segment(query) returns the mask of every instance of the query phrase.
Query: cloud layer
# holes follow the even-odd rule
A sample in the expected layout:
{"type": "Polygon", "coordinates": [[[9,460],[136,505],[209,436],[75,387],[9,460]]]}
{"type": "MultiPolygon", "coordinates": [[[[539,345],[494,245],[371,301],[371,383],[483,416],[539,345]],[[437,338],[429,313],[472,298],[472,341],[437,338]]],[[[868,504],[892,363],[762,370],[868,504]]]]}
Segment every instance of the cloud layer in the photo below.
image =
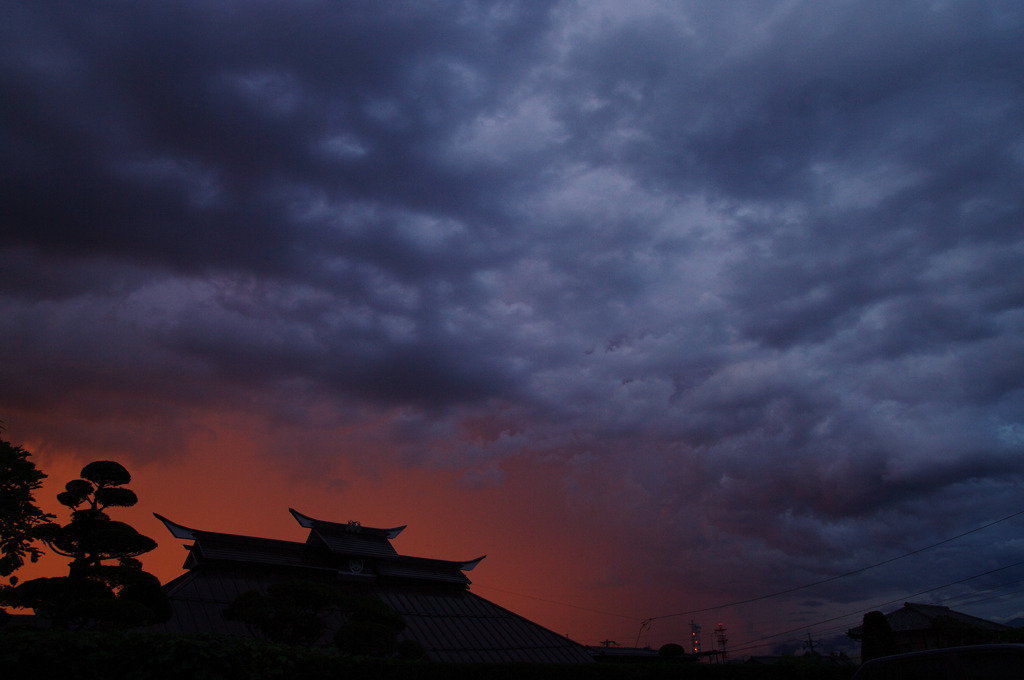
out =
{"type": "MultiPolygon", "coordinates": [[[[12,434],[68,450],[116,450],[139,461],[169,457],[205,413],[242,413],[267,423],[267,452],[301,433],[302,454],[288,453],[295,470],[346,462],[385,477],[393,467],[454,470],[466,488],[501,488],[519,464],[558,481],[554,508],[640,559],[609,556],[605,577],[668,589],[686,586],[726,599],[807,582],[897,554],[1017,511],[1024,456],[1024,13],[1016,2],[661,3],[339,3],[139,2],[114,8],[55,2],[6,2],[0,12],[1,243],[0,405],[12,434]]],[[[949,566],[949,579],[984,571],[1014,532],[1010,526],[949,566]]],[[[867,597],[883,585],[873,582],[815,594],[833,603],[867,597]]],[[[909,575],[895,570],[884,587],[907,593],[909,575]]]]}

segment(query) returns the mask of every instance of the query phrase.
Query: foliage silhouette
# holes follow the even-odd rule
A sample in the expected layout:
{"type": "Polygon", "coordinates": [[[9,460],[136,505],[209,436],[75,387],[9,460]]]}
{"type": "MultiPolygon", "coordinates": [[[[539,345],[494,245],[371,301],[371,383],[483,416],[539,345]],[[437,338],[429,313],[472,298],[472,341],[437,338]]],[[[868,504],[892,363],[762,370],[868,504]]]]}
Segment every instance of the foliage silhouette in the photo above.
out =
{"type": "Polygon", "coordinates": [[[680,645],[676,643],[668,643],[661,646],[658,651],[658,655],[661,657],[671,657],[669,658],[679,657],[685,655],[685,649],[680,645]]]}
{"type": "Polygon", "coordinates": [[[28,459],[31,453],[0,438],[0,576],[8,577],[24,564],[24,557],[28,557],[31,562],[36,562],[43,552],[33,545],[36,527],[47,523],[53,516],[39,509],[34,500],[34,492],[39,489],[46,475],[37,469],[34,463],[28,459]]]}
{"type": "MultiPolygon", "coordinates": [[[[381,657],[394,655],[398,650],[398,635],[407,625],[401,615],[375,597],[367,595],[352,595],[331,584],[306,580],[290,580],[269,585],[265,592],[249,591],[238,596],[225,610],[223,615],[226,620],[239,621],[247,624],[252,632],[270,641],[285,644],[310,645],[322,640],[328,628],[328,618],[334,618],[341,623],[334,637],[334,644],[345,654],[381,657]]],[[[402,651],[406,658],[419,658],[423,651],[404,646],[402,651]]]]}
{"type": "Polygon", "coordinates": [[[333,611],[339,610],[345,599],[341,592],[330,585],[313,581],[295,580],[271,584],[264,593],[256,590],[241,593],[223,612],[225,620],[245,622],[253,633],[273,642],[303,645],[313,644],[322,636],[326,626],[325,617],[333,611]]]}
{"type": "Polygon", "coordinates": [[[872,659],[897,653],[895,637],[888,621],[883,613],[879,611],[870,611],[863,616],[862,630],[861,653],[862,661],[867,661],[872,659]]]}
{"type": "Polygon", "coordinates": [[[36,562],[43,552],[34,545],[37,528],[49,522],[54,516],[44,512],[35,504],[34,492],[39,489],[46,475],[37,469],[34,463],[29,458],[30,452],[0,438],[0,577],[8,577],[8,584],[0,584],[0,604],[11,604],[12,588],[19,581],[13,573],[24,565],[26,556],[30,562],[36,562]]]}
{"type": "Polygon", "coordinates": [[[376,657],[385,657],[394,655],[397,650],[398,635],[406,626],[404,618],[383,602],[373,596],[362,596],[351,600],[349,620],[338,629],[335,638],[335,644],[343,653],[376,657]]]}
{"type": "Polygon", "coordinates": [[[395,657],[402,660],[409,661],[419,661],[428,659],[426,650],[418,641],[408,638],[398,642],[395,648],[395,657]]]}
{"type": "Polygon", "coordinates": [[[246,636],[189,635],[130,631],[89,631],[85,632],[10,630],[0,636],[0,659],[4,659],[3,677],[83,679],[201,678],[208,679],[241,678],[248,680],[328,680],[369,678],[380,680],[638,680],[848,680],[854,671],[853,667],[728,664],[688,664],[684,669],[675,661],[645,664],[616,663],[572,664],[536,663],[466,663],[407,661],[341,655],[331,648],[282,645],[246,636]]]}
{"type": "Polygon", "coordinates": [[[57,627],[85,628],[94,627],[130,627],[167,619],[170,615],[170,606],[157,578],[143,570],[137,557],[156,548],[156,543],[125,523],[112,520],[106,512],[107,508],[134,506],[138,500],[135,493],[123,486],[132,480],[124,466],[112,461],[95,461],[83,467],[80,479],[69,481],[57,496],[59,502],[71,509],[70,523],[63,525],[49,523],[38,527],[36,533],[55,553],[70,558],[68,577],[35,578],[16,587],[13,592],[13,605],[34,609],[57,627]],[[105,564],[115,559],[117,564],[105,564]]]}

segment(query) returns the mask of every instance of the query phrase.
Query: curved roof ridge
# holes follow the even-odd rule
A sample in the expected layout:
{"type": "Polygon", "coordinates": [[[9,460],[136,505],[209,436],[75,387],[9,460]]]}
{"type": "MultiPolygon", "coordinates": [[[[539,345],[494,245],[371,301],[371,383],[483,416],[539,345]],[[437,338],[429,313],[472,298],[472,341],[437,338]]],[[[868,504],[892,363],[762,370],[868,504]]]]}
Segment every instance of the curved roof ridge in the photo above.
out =
{"type": "Polygon", "coordinates": [[[330,529],[348,531],[355,531],[373,533],[383,533],[388,539],[392,539],[398,536],[408,525],[403,525],[398,527],[388,528],[377,528],[364,526],[357,522],[352,522],[342,523],[320,520],[301,513],[290,507],[289,511],[303,528],[312,529],[330,529]]]}

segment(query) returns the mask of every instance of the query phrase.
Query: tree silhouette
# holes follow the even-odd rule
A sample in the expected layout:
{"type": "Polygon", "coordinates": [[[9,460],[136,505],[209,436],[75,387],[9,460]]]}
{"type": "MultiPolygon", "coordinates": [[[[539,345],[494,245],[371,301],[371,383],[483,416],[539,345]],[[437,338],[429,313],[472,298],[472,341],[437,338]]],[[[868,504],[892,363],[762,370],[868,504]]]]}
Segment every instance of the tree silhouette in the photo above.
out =
{"type": "Polygon", "coordinates": [[[95,461],[82,468],[81,478],[68,482],[56,499],[71,510],[70,522],[64,525],[46,524],[37,529],[38,536],[57,554],[70,558],[68,577],[34,579],[17,586],[13,596],[15,605],[30,608],[50,619],[56,627],[127,627],[167,619],[170,614],[169,604],[156,577],[144,571],[137,557],[154,549],[157,544],[126,523],[111,520],[105,509],[117,507],[131,507],[137,503],[137,494],[123,486],[132,480],[124,466],[112,461],[95,461]],[[106,564],[114,559],[118,564],[106,564]]]}
{"type": "Polygon", "coordinates": [[[381,600],[371,595],[365,595],[350,599],[348,621],[339,628],[335,636],[335,645],[344,653],[380,657],[391,656],[398,651],[398,635],[406,626],[406,621],[401,615],[381,600]]]}
{"type": "Polygon", "coordinates": [[[664,657],[673,658],[685,655],[685,649],[680,645],[676,643],[668,643],[661,646],[658,651],[659,657],[664,657]]]}
{"type": "Polygon", "coordinates": [[[11,574],[23,565],[26,557],[32,562],[36,562],[42,553],[40,549],[32,545],[35,539],[35,529],[55,517],[39,509],[34,500],[34,492],[40,488],[42,480],[46,477],[29,458],[30,452],[0,438],[0,577],[8,577],[11,585],[17,584],[17,578],[11,574]]]}
{"type": "Polygon", "coordinates": [[[264,592],[254,590],[242,593],[223,612],[224,619],[245,623],[253,633],[275,642],[297,645],[311,645],[323,638],[330,619],[342,621],[334,636],[334,643],[343,653],[378,657],[401,653],[404,658],[420,658],[425,652],[413,643],[398,647],[398,634],[407,626],[404,618],[381,600],[371,595],[352,595],[329,583],[306,580],[292,580],[270,584],[264,592]]]}
{"type": "Polygon", "coordinates": [[[883,613],[879,611],[870,611],[863,616],[861,650],[862,662],[868,660],[897,653],[895,637],[888,621],[883,613]]]}
{"type": "Polygon", "coordinates": [[[275,642],[297,645],[307,645],[315,643],[323,634],[326,627],[326,616],[342,607],[346,597],[333,585],[307,580],[293,580],[270,584],[264,592],[253,590],[241,594],[224,610],[223,616],[226,620],[244,622],[253,634],[275,642]]]}
{"type": "MultiPolygon", "coordinates": [[[[41,487],[41,480],[46,477],[29,458],[29,452],[0,438],[0,577],[8,578],[8,583],[0,583],[0,605],[12,605],[13,588],[19,580],[13,573],[24,564],[26,558],[35,563],[43,552],[33,545],[37,528],[55,517],[44,512],[34,503],[34,492],[41,487]]],[[[7,612],[0,609],[0,622],[8,617],[7,612]]],[[[0,422],[0,432],[4,428],[0,422]]]]}

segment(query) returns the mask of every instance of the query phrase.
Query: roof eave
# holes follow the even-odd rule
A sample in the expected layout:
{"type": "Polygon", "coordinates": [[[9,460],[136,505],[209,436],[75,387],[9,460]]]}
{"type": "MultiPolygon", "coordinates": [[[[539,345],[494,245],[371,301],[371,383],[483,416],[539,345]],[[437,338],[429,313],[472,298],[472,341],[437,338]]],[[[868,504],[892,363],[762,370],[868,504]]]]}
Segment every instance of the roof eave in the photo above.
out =
{"type": "Polygon", "coordinates": [[[176,538],[181,539],[196,540],[196,532],[198,531],[173,522],[157,513],[153,513],[156,518],[161,521],[171,534],[176,538]]]}

